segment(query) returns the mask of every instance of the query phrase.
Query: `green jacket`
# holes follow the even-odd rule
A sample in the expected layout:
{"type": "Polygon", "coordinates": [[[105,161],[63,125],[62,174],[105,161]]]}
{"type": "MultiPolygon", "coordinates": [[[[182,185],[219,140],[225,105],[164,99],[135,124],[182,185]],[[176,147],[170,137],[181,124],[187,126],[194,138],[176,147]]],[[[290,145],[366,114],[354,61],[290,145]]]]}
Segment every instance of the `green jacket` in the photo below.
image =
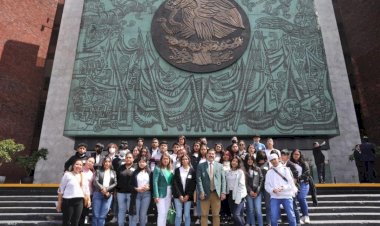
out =
{"type": "MultiPolygon", "coordinates": [[[[210,183],[209,166],[209,162],[207,161],[198,165],[197,170],[197,190],[199,194],[204,193],[206,200],[210,195],[210,183]]],[[[223,169],[223,165],[219,163],[214,161],[213,166],[214,178],[214,182],[215,190],[220,198],[221,194],[226,194],[226,181],[225,174],[223,169]]]]}
{"type": "Polygon", "coordinates": [[[154,171],[153,172],[153,198],[162,198],[166,197],[167,193],[167,188],[168,186],[172,186],[173,178],[173,174],[171,171],[168,177],[165,177],[163,170],[162,171],[159,167],[155,167],[154,171]]]}

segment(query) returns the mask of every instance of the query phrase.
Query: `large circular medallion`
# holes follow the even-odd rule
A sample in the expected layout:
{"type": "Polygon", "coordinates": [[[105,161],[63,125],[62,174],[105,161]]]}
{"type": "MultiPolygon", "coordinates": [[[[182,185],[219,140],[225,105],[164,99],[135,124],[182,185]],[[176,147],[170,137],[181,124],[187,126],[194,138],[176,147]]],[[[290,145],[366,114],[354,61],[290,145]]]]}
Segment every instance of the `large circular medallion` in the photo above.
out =
{"type": "Polygon", "coordinates": [[[227,67],[232,64],[242,56],[248,45],[250,37],[250,26],[248,18],[245,13],[235,1],[223,0],[167,0],[159,7],[154,16],[152,22],[151,31],[153,43],[158,52],[167,62],[176,67],[187,71],[196,72],[213,72],[227,67]]]}

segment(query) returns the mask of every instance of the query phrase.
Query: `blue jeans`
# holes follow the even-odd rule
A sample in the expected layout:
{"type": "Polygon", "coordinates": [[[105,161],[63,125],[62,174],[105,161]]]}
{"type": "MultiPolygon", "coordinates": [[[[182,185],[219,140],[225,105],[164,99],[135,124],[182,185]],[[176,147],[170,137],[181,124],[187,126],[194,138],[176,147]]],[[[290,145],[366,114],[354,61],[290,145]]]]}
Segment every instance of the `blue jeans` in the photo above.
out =
{"type": "Polygon", "coordinates": [[[191,201],[188,201],[184,203],[182,202],[177,198],[175,198],[174,201],[176,213],[175,226],[180,226],[182,221],[182,208],[184,208],[183,215],[184,213],[185,221],[185,226],[190,226],[191,221],[190,217],[190,213],[191,201]]]}
{"type": "Polygon", "coordinates": [[[146,224],[147,218],[147,214],[151,199],[151,192],[149,191],[145,191],[147,192],[141,192],[137,193],[136,200],[136,215],[130,216],[130,222],[129,226],[136,226],[138,221],[140,226],[145,226],[146,224]]]}
{"type": "Polygon", "coordinates": [[[255,217],[257,218],[257,222],[259,226],[263,226],[262,207],[262,203],[261,205],[262,199],[262,193],[258,193],[260,194],[254,198],[250,195],[249,194],[246,196],[247,204],[247,222],[245,223],[252,225],[256,225],[255,217]]]}
{"type": "Polygon", "coordinates": [[[271,198],[270,202],[271,210],[271,226],[278,226],[278,222],[277,222],[281,213],[280,212],[280,204],[282,204],[284,208],[287,215],[288,219],[289,226],[296,226],[296,222],[295,215],[293,207],[293,200],[292,198],[284,199],[277,199],[271,198]]]}
{"type": "Polygon", "coordinates": [[[306,198],[309,191],[309,184],[307,183],[301,182],[300,185],[299,193],[297,195],[297,199],[300,205],[301,211],[303,216],[308,216],[308,207],[306,198]]]}
{"type": "Polygon", "coordinates": [[[100,192],[94,192],[93,194],[92,209],[93,215],[92,222],[92,226],[101,226],[105,225],[105,221],[106,217],[111,205],[112,201],[112,195],[108,198],[104,198],[102,193],[100,192]]]}
{"type": "Polygon", "coordinates": [[[117,193],[118,210],[118,224],[119,226],[123,226],[125,225],[125,221],[126,213],[128,212],[130,204],[131,197],[131,193],[117,193]]]}
{"type": "Polygon", "coordinates": [[[233,203],[233,213],[234,225],[239,226],[244,226],[244,218],[242,214],[242,211],[244,207],[244,201],[243,199],[240,203],[240,204],[233,203]]]}
{"type": "Polygon", "coordinates": [[[264,197],[265,206],[266,210],[266,224],[269,224],[271,221],[271,201],[270,194],[264,190],[263,188],[262,193],[264,197]]]}

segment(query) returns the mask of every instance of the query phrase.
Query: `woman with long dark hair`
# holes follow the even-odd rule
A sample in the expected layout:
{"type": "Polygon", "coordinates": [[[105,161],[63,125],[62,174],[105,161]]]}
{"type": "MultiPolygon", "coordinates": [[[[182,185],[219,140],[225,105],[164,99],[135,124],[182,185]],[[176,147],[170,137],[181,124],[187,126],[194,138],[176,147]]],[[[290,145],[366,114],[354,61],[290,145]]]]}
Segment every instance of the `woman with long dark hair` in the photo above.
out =
{"type": "Polygon", "coordinates": [[[85,196],[89,197],[90,193],[89,188],[87,182],[84,178],[82,171],[83,163],[81,159],[76,159],[70,167],[68,172],[67,170],[62,178],[60,185],[58,189],[58,200],[56,208],[57,212],[63,212],[62,221],[62,226],[77,226],[79,222],[83,208],[83,201],[85,196]]]}
{"type": "Polygon", "coordinates": [[[179,145],[183,147],[188,155],[190,155],[190,146],[186,144],[186,137],[184,135],[180,135],[178,138],[178,141],[177,141],[179,145]]]}
{"type": "MultiPolygon", "coordinates": [[[[221,203],[221,220],[225,223],[229,223],[231,220],[231,212],[228,201],[229,197],[229,194],[226,194],[226,199],[222,200],[221,203]]],[[[230,163],[232,159],[232,156],[230,152],[231,151],[225,150],[222,155],[222,159],[221,157],[220,162],[223,166],[223,169],[225,173],[225,175],[229,172],[231,168],[231,164],[230,163]]]]}
{"type": "Polygon", "coordinates": [[[191,166],[190,162],[190,158],[188,155],[184,155],[180,158],[181,166],[175,170],[173,181],[173,195],[176,212],[175,226],[180,226],[182,219],[182,211],[185,219],[185,226],[190,226],[190,211],[191,203],[196,186],[196,174],[195,170],[191,166]]]}
{"type": "Polygon", "coordinates": [[[116,173],[112,168],[112,159],[108,156],[103,159],[102,167],[97,170],[94,182],[93,181],[94,186],[93,201],[93,206],[92,210],[93,214],[92,222],[92,226],[101,226],[105,225],[105,221],[106,217],[111,205],[113,196],[112,193],[117,184],[117,177],[116,173]]]}
{"type": "Polygon", "coordinates": [[[262,209],[261,210],[262,195],[261,190],[263,186],[263,175],[260,168],[255,164],[255,159],[253,153],[246,155],[245,160],[246,176],[247,198],[246,196],[247,204],[247,225],[256,225],[255,217],[257,218],[257,222],[259,226],[263,226],[262,209]]]}
{"type": "Polygon", "coordinates": [[[154,168],[153,175],[153,198],[157,206],[158,215],[157,218],[157,226],[166,226],[167,214],[171,203],[172,193],[173,172],[172,171],[173,167],[172,166],[171,158],[168,152],[164,152],[161,157],[159,166],[154,168]]]}
{"type": "Polygon", "coordinates": [[[151,199],[151,189],[152,177],[148,163],[148,158],[142,156],[139,160],[137,169],[132,176],[132,183],[134,190],[132,193],[130,209],[129,214],[131,217],[130,226],[136,226],[138,221],[140,226],[145,226],[147,219],[147,215],[151,199]]]}
{"type": "Polygon", "coordinates": [[[246,184],[245,174],[243,169],[241,169],[241,160],[239,156],[234,156],[231,161],[231,170],[226,174],[227,190],[229,194],[229,200],[230,208],[233,214],[234,224],[237,226],[244,226],[244,218],[242,214],[242,210],[244,207],[244,199],[247,195],[247,191],[246,184]]]}
{"type": "Polygon", "coordinates": [[[299,173],[299,180],[300,184],[299,191],[297,195],[297,199],[300,205],[302,214],[303,215],[300,220],[302,222],[309,224],[310,220],[308,210],[308,206],[306,198],[309,191],[309,180],[311,180],[310,169],[308,164],[305,160],[300,150],[296,149],[291,153],[290,161],[296,164],[297,169],[299,173]]]}

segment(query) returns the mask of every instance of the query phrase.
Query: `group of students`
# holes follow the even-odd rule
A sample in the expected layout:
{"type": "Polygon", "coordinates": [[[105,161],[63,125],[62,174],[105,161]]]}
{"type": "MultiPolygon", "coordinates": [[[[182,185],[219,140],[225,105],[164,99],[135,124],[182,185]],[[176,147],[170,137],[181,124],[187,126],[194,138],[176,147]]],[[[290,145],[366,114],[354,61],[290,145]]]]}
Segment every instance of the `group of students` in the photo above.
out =
{"type": "Polygon", "coordinates": [[[298,148],[290,153],[286,149],[279,151],[273,147],[273,140],[269,138],[266,146],[260,142],[260,136],[255,135],[252,143],[246,147],[245,142],[233,136],[231,144],[225,150],[220,142],[212,148],[207,147],[207,138],[198,139],[191,147],[186,144],[186,138],[182,135],[169,151],[168,142],[152,138],[151,150],[145,146],[143,138],[138,138],[136,147],[132,150],[128,150],[128,142],[122,141],[120,148],[114,143],[109,144],[104,152],[104,145],[99,143],[95,145],[95,151],[91,156],[86,155],[87,145],[83,143],[78,145],[76,154],[66,161],[64,173],[58,191],[57,211],[63,213],[63,225],[82,225],[87,221],[90,208],[92,208],[92,226],[104,225],[113,200],[112,209],[119,226],[124,226],[127,214],[129,225],[146,226],[148,211],[151,207],[151,203],[155,203],[157,214],[157,226],[166,226],[169,208],[174,204],[176,213],[175,226],[180,226],[183,220],[185,226],[190,226],[191,222],[190,210],[193,205],[193,214],[198,217],[196,223],[205,226],[209,224],[208,216],[211,208],[213,226],[219,226],[221,222],[232,220],[237,226],[252,225],[264,225],[262,213],[262,200],[266,204],[266,225],[276,226],[280,218],[280,204],[284,208],[288,218],[289,225],[296,225],[310,222],[306,198],[312,181],[309,167],[298,148]],[[298,202],[301,208],[302,218],[297,207],[298,202]]]}

